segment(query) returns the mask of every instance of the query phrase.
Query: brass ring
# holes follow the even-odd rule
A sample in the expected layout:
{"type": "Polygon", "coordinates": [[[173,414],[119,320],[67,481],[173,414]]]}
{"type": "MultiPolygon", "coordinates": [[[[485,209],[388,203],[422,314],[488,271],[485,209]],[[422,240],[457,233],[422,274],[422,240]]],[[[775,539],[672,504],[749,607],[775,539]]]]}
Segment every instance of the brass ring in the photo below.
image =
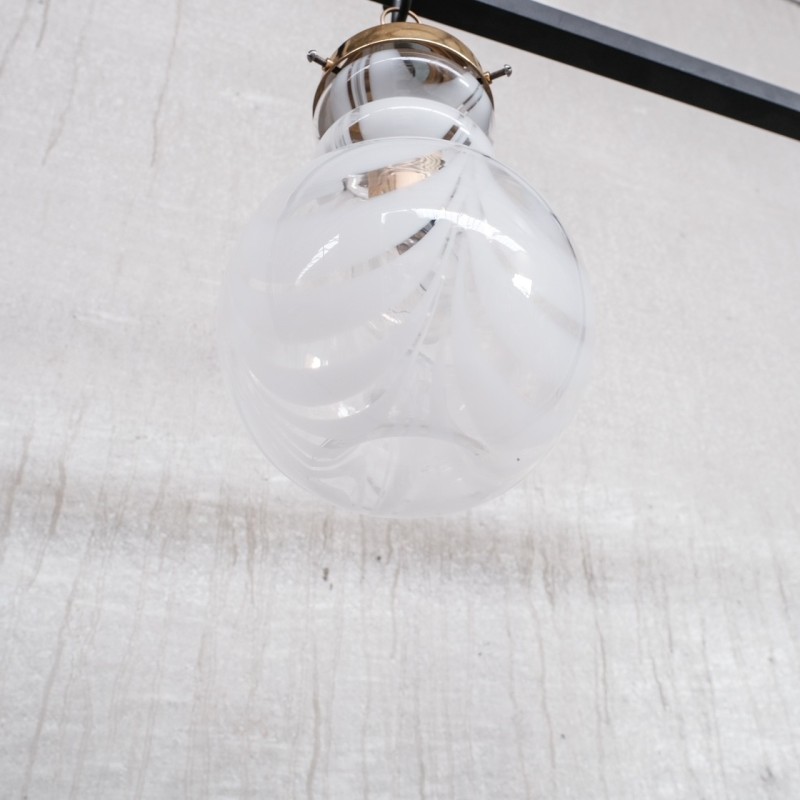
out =
{"type": "Polygon", "coordinates": [[[395,46],[399,43],[418,44],[444,57],[459,67],[468,69],[481,83],[493,105],[491,89],[484,70],[471,50],[461,41],[442,29],[418,22],[398,22],[389,24],[382,24],[359,32],[343,43],[325,62],[323,77],[318,86],[312,105],[315,110],[332,76],[336,75],[343,67],[364,52],[376,47],[385,46],[395,46]]]}
{"type": "MultiPolygon", "coordinates": [[[[384,10],[381,16],[380,21],[381,24],[386,24],[386,16],[390,13],[402,10],[398,7],[389,7],[384,10]]],[[[419,23],[420,21],[419,17],[412,11],[408,9],[408,16],[414,19],[415,23],[419,23]]]]}

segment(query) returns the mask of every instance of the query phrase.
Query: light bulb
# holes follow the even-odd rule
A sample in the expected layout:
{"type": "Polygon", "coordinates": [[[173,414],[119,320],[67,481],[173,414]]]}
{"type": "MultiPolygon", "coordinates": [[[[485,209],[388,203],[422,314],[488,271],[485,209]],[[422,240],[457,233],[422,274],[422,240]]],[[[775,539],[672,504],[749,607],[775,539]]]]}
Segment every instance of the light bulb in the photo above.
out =
{"type": "Polygon", "coordinates": [[[265,454],[290,479],[341,507],[386,516],[414,516],[459,511],[500,494],[520,481],[572,417],[589,368],[587,281],[562,228],[540,196],[508,168],[493,159],[490,139],[493,105],[488,79],[464,45],[437,28],[411,23],[389,23],[365,31],[345,43],[329,61],[315,101],[315,122],[321,138],[316,159],[271,195],[246,229],[224,281],[220,320],[222,362],[242,417],[265,454]]]}

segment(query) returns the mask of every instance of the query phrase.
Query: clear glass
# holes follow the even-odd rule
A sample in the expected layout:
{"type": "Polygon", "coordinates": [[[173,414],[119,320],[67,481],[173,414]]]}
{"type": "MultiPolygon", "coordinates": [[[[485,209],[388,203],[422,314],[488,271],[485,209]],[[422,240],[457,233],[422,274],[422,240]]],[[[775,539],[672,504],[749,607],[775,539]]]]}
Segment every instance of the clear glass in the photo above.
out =
{"type": "Polygon", "coordinates": [[[249,225],[224,281],[220,330],[222,361],[239,408],[253,436],[271,461],[292,480],[341,507],[387,516],[416,516],[458,511],[498,495],[520,481],[572,417],[588,371],[588,286],[566,235],[542,198],[514,173],[478,149],[428,136],[366,140],[324,153],[270,197],[249,225]]]}

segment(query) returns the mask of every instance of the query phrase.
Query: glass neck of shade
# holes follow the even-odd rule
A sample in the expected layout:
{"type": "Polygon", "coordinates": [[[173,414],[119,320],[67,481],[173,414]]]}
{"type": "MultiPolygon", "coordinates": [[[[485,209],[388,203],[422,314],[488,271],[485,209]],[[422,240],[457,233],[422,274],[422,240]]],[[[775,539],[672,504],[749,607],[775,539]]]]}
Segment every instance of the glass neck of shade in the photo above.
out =
{"type": "Polygon", "coordinates": [[[485,79],[479,72],[426,44],[400,40],[377,44],[362,50],[354,57],[326,72],[317,91],[314,108],[314,124],[320,139],[317,151],[324,153],[363,141],[392,137],[418,137],[439,139],[469,146],[488,155],[492,155],[491,132],[494,114],[493,101],[485,79]]]}

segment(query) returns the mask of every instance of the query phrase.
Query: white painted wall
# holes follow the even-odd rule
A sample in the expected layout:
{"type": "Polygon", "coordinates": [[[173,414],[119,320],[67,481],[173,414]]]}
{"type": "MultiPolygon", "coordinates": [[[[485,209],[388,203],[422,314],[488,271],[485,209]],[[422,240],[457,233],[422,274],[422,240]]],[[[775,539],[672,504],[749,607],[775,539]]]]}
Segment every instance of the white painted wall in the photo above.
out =
{"type": "MultiPolygon", "coordinates": [[[[563,220],[593,280],[599,330],[595,377],[577,422],[528,482],[500,500],[461,517],[389,524],[336,511],[287,484],[250,443],[221,384],[215,353],[214,310],[220,274],[237,233],[270,186],[311,154],[310,104],[318,73],[303,57],[310,47],[329,52],[353,31],[375,23],[378,8],[362,0],[295,3],[5,0],[0,7],[0,797],[5,798],[622,798],[797,798],[800,794],[800,311],[800,144],[472,37],[465,37],[490,68],[511,62],[515,76],[497,84],[497,154],[539,188],[563,220]]],[[[786,0],[636,2],[571,0],[560,6],[800,91],[800,7],[786,0]]]]}

